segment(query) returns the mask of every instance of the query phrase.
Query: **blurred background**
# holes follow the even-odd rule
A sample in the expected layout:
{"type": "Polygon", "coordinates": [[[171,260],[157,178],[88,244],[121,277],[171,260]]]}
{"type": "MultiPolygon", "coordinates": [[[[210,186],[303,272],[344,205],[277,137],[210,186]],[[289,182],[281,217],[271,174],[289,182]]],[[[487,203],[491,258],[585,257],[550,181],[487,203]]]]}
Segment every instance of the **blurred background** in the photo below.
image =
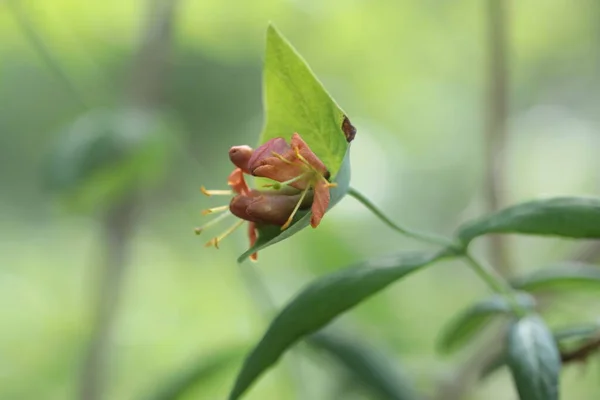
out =
{"type": "MultiPolygon", "coordinates": [[[[230,236],[218,250],[203,247],[213,233],[196,237],[192,229],[208,221],[199,211],[220,203],[202,196],[199,187],[224,188],[231,166],[226,155],[230,145],[255,144],[262,124],[261,73],[266,26],[272,20],[298,49],[359,130],[352,146],[353,184],[396,220],[414,228],[450,235],[459,223],[503,204],[554,195],[598,195],[600,191],[600,73],[600,3],[594,0],[465,1],[172,0],[105,1],[43,0],[0,0],[0,357],[0,399],[224,399],[245,354],[266,328],[270,313],[267,297],[279,308],[310,280],[381,253],[423,248],[422,244],[395,235],[350,197],[329,212],[318,230],[309,229],[261,253],[258,265],[236,265],[236,258],[248,247],[243,231],[230,236]],[[490,164],[498,165],[499,183],[491,202],[488,193],[490,164]],[[249,268],[260,274],[264,287],[247,278],[249,268]]],[[[509,374],[504,369],[471,387],[445,392],[448,382],[457,381],[480,345],[448,358],[435,352],[437,332],[454,313],[490,292],[462,263],[446,262],[404,279],[335,321],[331,329],[369,354],[384,354],[389,367],[433,399],[516,399],[509,374]]],[[[370,388],[367,379],[351,378],[347,367],[328,350],[315,351],[303,343],[253,386],[246,399],[395,399],[370,388]]],[[[581,254],[580,244],[565,240],[509,237],[505,244],[513,275],[581,254]]],[[[591,361],[585,368],[570,365],[563,374],[563,392],[568,399],[593,399],[600,395],[598,362],[591,361]]],[[[572,297],[555,304],[547,315],[551,327],[596,319],[600,311],[591,298],[572,297]]],[[[490,254],[483,239],[475,243],[482,255],[490,254]]]]}

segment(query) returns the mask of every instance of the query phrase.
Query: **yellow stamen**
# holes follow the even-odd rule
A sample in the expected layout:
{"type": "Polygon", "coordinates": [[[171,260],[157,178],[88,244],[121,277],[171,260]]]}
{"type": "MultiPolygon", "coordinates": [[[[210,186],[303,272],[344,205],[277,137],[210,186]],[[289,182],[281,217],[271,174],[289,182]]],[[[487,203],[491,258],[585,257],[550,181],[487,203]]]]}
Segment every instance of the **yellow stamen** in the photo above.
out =
{"type": "Polygon", "coordinates": [[[285,223],[281,228],[282,231],[288,228],[290,225],[293,219],[304,199],[310,187],[308,186],[307,186],[302,193],[302,194],[299,200],[291,214],[288,219],[285,223]]]}
{"type": "Polygon", "coordinates": [[[230,212],[225,212],[207,223],[199,227],[195,228],[194,232],[198,235],[208,228],[216,224],[226,218],[232,215],[230,212]]]}
{"type": "Polygon", "coordinates": [[[291,184],[297,181],[305,178],[308,174],[308,172],[306,172],[296,177],[286,181],[282,182],[276,182],[273,184],[266,184],[262,186],[264,187],[273,187],[278,190],[282,187],[280,186],[286,186],[291,184]]]}
{"type": "Polygon", "coordinates": [[[202,215],[207,215],[211,214],[225,211],[229,209],[229,205],[225,205],[221,206],[208,209],[202,211],[202,215]]]}
{"type": "Polygon", "coordinates": [[[272,150],[272,155],[284,162],[291,165],[292,164],[294,163],[289,160],[288,160],[282,155],[277,153],[273,151],[272,150]]]}
{"type": "Polygon", "coordinates": [[[207,247],[209,247],[213,246],[218,249],[219,247],[219,242],[220,242],[224,239],[231,234],[245,222],[247,222],[243,220],[241,220],[237,222],[223,233],[219,236],[212,239],[204,245],[207,247]]]}
{"type": "Polygon", "coordinates": [[[233,192],[230,190],[208,190],[203,186],[202,185],[200,189],[203,194],[209,197],[215,195],[231,195],[233,192]]]}

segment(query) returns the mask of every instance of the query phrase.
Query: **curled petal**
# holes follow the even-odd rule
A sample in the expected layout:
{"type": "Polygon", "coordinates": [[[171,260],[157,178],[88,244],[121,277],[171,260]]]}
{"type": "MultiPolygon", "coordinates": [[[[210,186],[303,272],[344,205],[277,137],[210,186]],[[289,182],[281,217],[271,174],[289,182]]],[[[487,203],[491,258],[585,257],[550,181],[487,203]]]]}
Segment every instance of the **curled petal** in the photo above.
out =
{"type": "Polygon", "coordinates": [[[321,179],[314,187],[314,198],[311,209],[312,213],[311,220],[311,227],[316,228],[319,224],[328,208],[330,200],[330,185],[325,179],[321,179]]]}
{"type": "MultiPolygon", "coordinates": [[[[296,163],[290,163],[276,157],[272,157],[264,160],[264,164],[254,169],[252,173],[254,176],[266,178],[274,180],[278,182],[285,182],[301,176],[305,172],[302,164],[296,163]]],[[[308,185],[308,181],[305,179],[299,179],[292,184],[293,187],[302,190],[308,185]]]]}
{"type": "Polygon", "coordinates": [[[246,183],[244,178],[244,174],[241,168],[237,168],[228,176],[228,184],[236,194],[245,194],[250,193],[250,190],[246,183]]]}
{"type": "Polygon", "coordinates": [[[232,147],[229,151],[229,157],[231,161],[236,167],[241,169],[244,173],[251,174],[248,168],[249,162],[253,154],[253,150],[251,147],[244,145],[240,146],[236,146],[232,147]]]}
{"type": "Polygon", "coordinates": [[[287,142],[283,138],[279,137],[280,138],[274,138],[268,141],[256,149],[253,153],[248,162],[248,168],[251,172],[256,168],[264,164],[265,160],[268,159],[273,158],[273,153],[283,155],[289,152],[291,149],[287,142]]]}
{"type": "MultiPolygon", "coordinates": [[[[256,224],[253,222],[249,222],[248,227],[248,233],[250,245],[250,248],[254,246],[257,240],[257,233],[256,224]]],[[[250,255],[250,260],[255,261],[259,258],[257,253],[254,253],[250,255]]]]}
{"type": "Polygon", "coordinates": [[[323,163],[312,151],[306,143],[300,136],[298,133],[294,133],[291,140],[291,144],[293,149],[297,149],[299,154],[303,158],[318,172],[327,179],[329,178],[329,173],[327,169],[323,163]]]}

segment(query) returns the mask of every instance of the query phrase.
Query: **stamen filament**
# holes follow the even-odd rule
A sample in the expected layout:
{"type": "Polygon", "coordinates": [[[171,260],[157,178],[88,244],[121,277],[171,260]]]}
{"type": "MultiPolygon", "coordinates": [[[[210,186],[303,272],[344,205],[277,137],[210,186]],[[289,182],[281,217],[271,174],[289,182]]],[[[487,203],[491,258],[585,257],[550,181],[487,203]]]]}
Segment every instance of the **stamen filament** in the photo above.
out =
{"type": "Polygon", "coordinates": [[[310,172],[305,172],[287,181],[281,182],[277,182],[273,184],[266,184],[262,186],[265,187],[273,187],[278,190],[282,187],[280,186],[286,186],[291,184],[297,181],[305,178],[309,173],[310,172]]]}
{"type": "Polygon", "coordinates": [[[230,190],[208,190],[203,186],[202,185],[200,189],[203,194],[209,197],[215,195],[231,195],[233,192],[230,190]]]}
{"type": "Polygon", "coordinates": [[[288,228],[292,222],[293,218],[297,212],[303,201],[311,186],[307,186],[302,193],[302,194],[299,200],[291,214],[288,219],[285,223],[281,228],[282,231],[288,228]]]}
{"type": "Polygon", "coordinates": [[[277,153],[273,151],[272,150],[272,155],[284,162],[291,165],[292,164],[293,164],[292,162],[288,160],[282,155],[277,153]]]}
{"type": "Polygon", "coordinates": [[[210,227],[227,218],[232,215],[229,211],[227,211],[210,221],[203,225],[199,227],[195,228],[195,233],[198,235],[202,233],[205,230],[210,227]]]}
{"type": "Polygon", "coordinates": [[[227,229],[224,233],[219,236],[212,239],[204,245],[207,247],[209,247],[213,246],[218,249],[219,249],[219,242],[221,241],[231,234],[245,222],[247,222],[243,220],[237,221],[234,225],[227,229]]]}
{"type": "Polygon", "coordinates": [[[202,211],[202,215],[208,215],[214,213],[222,212],[225,211],[229,209],[229,205],[224,205],[222,206],[216,207],[208,209],[202,211]]]}

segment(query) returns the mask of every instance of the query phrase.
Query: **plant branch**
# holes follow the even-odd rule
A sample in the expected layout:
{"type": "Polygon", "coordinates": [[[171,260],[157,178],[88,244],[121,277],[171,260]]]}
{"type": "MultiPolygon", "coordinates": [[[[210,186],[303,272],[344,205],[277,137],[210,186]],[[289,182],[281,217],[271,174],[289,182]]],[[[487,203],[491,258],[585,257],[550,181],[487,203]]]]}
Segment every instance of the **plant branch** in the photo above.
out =
{"type": "Polygon", "coordinates": [[[527,312],[519,303],[514,291],[503,277],[494,269],[480,262],[467,252],[464,253],[464,258],[481,279],[486,282],[493,291],[505,297],[511,306],[516,316],[521,317],[526,316],[527,312]]]}
{"type": "Polygon", "coordinates": [[[23,34],[31,46],[46,66],[50,69],[80,106],[85,110],[90,109],[82,93],[70,78],[68,74],[60,64],[39,34],[24,10],[19,0],[6,0],[5,3],[11,11],[17,23],[23,34]]]}
{"type": "Polygon", "coordinates": [[[448,247],[454,247],[454,243],[445,237],[414,231],[399,225],[394,222],[389,218],[375,205],[367,198],[355,189],[350,187],[348,191],[348,194],[357,200],[389,227],[403,235],[426,243],[448,247]]]}
{"type": "MultiPolygon", "coordinates": [[[[505,187],[505,156],[508,100],[507,95],[508,78],[507,43],[506,0],[487,0],[487,7],[488,47],[489,51],[488,58],[487,110],[485,134],[486,152],[485,196],[488,211],[493,212],[502,207],[505,187]]],[[[511,270],[510,256],[505,236],[499,235],[492,235],[489,242],[490,258],[494,266],[504,275],[509,275],[511,270]]]]}
{"type": "Polygon", "coordinates": [[[560,351],[562,364],[570,363],[579,362],[584,362],[594,353],[600,350],[600,337],[597,337],[587,341],[577,348],[569,351],[560,351]]]}

